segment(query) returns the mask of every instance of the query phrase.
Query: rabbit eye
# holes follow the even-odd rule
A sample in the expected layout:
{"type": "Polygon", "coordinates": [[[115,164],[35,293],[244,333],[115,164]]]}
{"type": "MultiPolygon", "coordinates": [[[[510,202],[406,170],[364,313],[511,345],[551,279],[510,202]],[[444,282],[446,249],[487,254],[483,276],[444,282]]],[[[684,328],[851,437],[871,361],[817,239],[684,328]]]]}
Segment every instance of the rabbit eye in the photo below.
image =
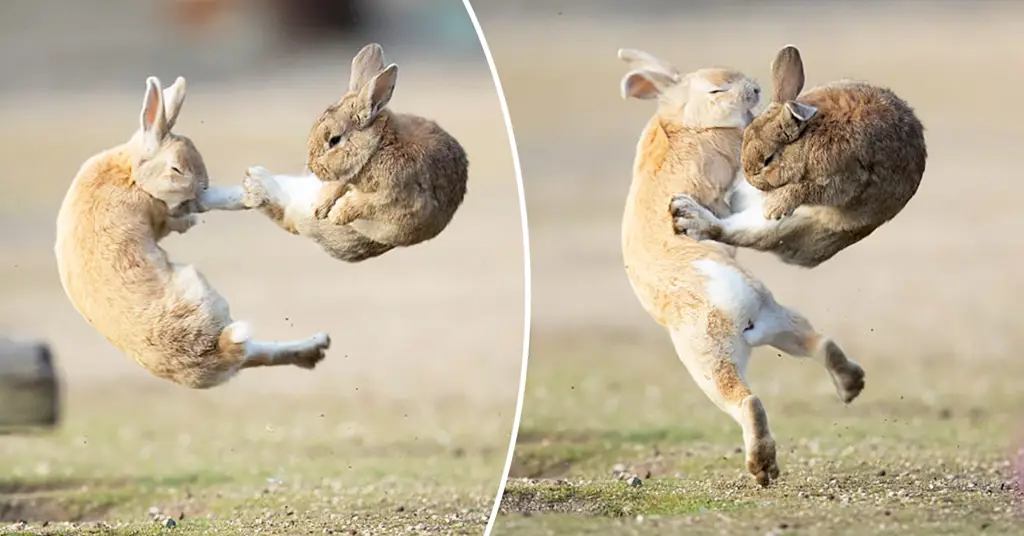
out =
{"type": "Polygon", "coordinates": [[[182,175],[183,175],[183,173],[181,169],[176,166],[172,166],[171,169],[171,171],[177,174],[182,175]]]}
{"type": "Polygon", "coordinates": [[[341,141],[342,140],[342,136],[338,135],[336,135],[329,138],[328,142],[328,146],[329,148],[333,148],[338,145],[341,141]]]}
{"type": "Polygon", "coordinates": [[[727,89],[720,88],[716,88],[708,92],[710,94],[717,94],[722,93],[727,91],[727,89]]]}
{"type": "Polygon", "coordinates": [[[765,160],[764,163],[764,167],[768,167],[771,164],[775,157],[775,153],[771,153],[765,160]]]}

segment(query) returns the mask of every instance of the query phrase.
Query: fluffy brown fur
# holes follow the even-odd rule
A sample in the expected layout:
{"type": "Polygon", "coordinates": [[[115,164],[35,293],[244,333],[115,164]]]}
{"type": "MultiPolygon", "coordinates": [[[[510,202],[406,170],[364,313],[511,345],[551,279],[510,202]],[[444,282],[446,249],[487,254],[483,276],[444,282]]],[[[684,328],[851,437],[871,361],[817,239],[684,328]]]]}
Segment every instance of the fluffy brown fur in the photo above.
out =
{"type": "Polygon", "coordinates": [[[395,113],[386,108],[397,81],[398,65],[385,65],[381,46],[370,43],[354,58],[348,91],[340,101],[329,106],[314,124],[308,137],[307,167],[316,178],[324,182],[310,199],[305,179],[274,176],[261,168],[251,169],[245,185],[251,206],[257,206],[274,221],[291,232],[312,238],[334,257],[353,263],[378,256],[396,247],[411,246],[433,238],[446,228],[466,195],[469,162],[460,143],[434,122],[415,115],[395,113]]]}
{"type": "Polygon", "coordinates": [[[775,444],[763,405],[746,384],[745,371],[752,347],[769,344],[796,356],[812,356],[821,361],[833,378],[840,397],[848,403],[863,389],[863,370],[847,358],[833,341],[815,331],[802,315],[777,303],[768,289],[734,260],[734,249],[711,241],[700,241],[674,234],[666,206],[674,193],[684,192],[727,217],[730,210],[724,199],[739,170],[742,129],[751,120],[750,110],[758,103],[759,87],[741,73],[726,69],[704,69],[684,75],[667,63],[639,50],[620,50],[619,54],[633,69],[623,78],[622,87],[624,97],[659,100],[658,110],[641,134],[623,220],[622,233],[623,258],[631,286],[645,310],[667,330],[681,361],[708,397],[742,427],[748,469],[763,486],[779,476],[775,444]]]}
{"type": "Polygon", "coordinates": [[[922,125],[909,105],[888,89],[859,82],[844,81],[826,84],[799,95],[804,83],[803,65],[797,48],[789,46],[782,49],[773,63],[774,98],[769,108],[752,122],[743,135],[742,164],[748,183],[763,192],[763,196],[748,189],[742,212],[752,211],[723,219],[694,207],[700,201],[681,195],[675,199],[672,208],[677,231],[738,246],[773,252],[787,263],[813,268],[872,233],[878,227],[895,217],[916,193],[924,172],[927,154],[922,125]]]}
{"type": "Polygon", "coordinates": [[[228,303],[215,292],[195,266],[172,263],[158,242],[172,231],[184,233],[198,221],[192,210],[207,210],[219,201],[219,191],[208,189],[208,177],[202,157],[188,138],[170,133],[184,98],[185,82],[182,77],[162,95],[158,79],[148,78],[140,128],[128,142],[93,156],[84,163],[69,188],[58,215],[55,251],[61,283],[76,310],[111,344],[157,376],[190,388],[208,388],[221,384],[244,367],[289,364],[311,369],[322,359],[330,341],[324,333],[296,343],[268,343],[250,340],[246,323],[231,321],[228,303]]]}

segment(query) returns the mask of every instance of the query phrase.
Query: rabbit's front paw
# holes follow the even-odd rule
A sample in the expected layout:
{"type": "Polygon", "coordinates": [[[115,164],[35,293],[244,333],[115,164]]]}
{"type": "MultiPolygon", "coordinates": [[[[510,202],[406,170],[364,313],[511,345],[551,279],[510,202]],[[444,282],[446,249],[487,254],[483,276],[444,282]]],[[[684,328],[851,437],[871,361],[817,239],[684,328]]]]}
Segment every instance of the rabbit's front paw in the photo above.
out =
{"type": "Polygon", "coordinates": [[[334,203],[327,215],[328,221],[335,225],[346,225],[350,224],[357,219],[355,212],[352,207],[356,194],[353,190],[349,190],[340,198],[334,203]]]}
{"type": "Polygon", "coordinates": [[[302,349],[295,358],[295,365],[301,368],[307,369],[311,369],[315,368],[317,364],[325,358],[327,349],[329,349],[331,343],[329,335],[325,333],[319,333],[310,338],[305,348],[302,349]]]}
{"type": "Polygon", "coordinates": [[[351,192],[346,183],[341,181],[324,181],[318,194],[314,209],[314,215],[318,220],[329,219],[333,208],[343,199],[348,196],[351,192]]]}
{"type": "Polygon", "coordinates": [[[790,197],[783,195],[774,195],[779,191],[775,191],[766,195],[763,206],[763,214],[766,220],[780,220],[786,217],[791,216],[797,207],[790,197]]]}
{"type": "Polygon", "coordinates": [[[168,223],[168,228],[172,231],[179,233],[185,233],[194,226],[199,223],[199,217],[195,214],[188,214],[188,215],[177,217],[169,217],[167,221],[168,223]]]}
{"type": "Polygon", "coordinates": [[[670,212],[672,216],[675,233],[699,240],[712,238],[718,226],[718,220],[716,216],[700,204],[687,193],[674,196],[670,204],[670,212]]]}
{"type": "Polygon", "coordinates": [[[266,186],[263,182],[263,178],[270,175],[269,171],[262,167],[256,166],[248,169],[243,180],[243,187],[244,193],[242,202],[245,207],[250,208],[259,208],[268,202],[269,196],[266,186]]]}

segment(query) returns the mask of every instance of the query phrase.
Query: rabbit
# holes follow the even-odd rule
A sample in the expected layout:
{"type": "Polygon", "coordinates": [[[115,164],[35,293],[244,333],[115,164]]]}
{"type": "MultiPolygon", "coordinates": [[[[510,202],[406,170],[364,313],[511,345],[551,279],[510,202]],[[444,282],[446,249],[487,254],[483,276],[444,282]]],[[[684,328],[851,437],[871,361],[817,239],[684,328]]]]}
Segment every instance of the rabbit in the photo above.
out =
{"type": "Polygon", "coordinates": [[[923,126],[912,108],[889,89],[855,81],[839,81],[820,86],[800,95],[804,82],[803,63],[798,49],[791,45],[781,49],[772,65],[774,96],[771,104],[744,132],[741,163],[747,181],[738,181],[732,198],[736,214],[722,219],[685,193],[675,197],[670,206],[678,233],[774,253],[785,263],[812,269],[864,238],[897,215],[915,194],[924,175],[927,153],[923,126]]]}
{"type": "Polygon", "coordinates": [[[287,231],[311,238],[333,257],[348,262],[358,262],[381,255],[394,248],[411,246],[435,237],[448,225],[466,195],[469,161],[459,142],[434,122],[417,116],[392,112],[386,107],[392,97],[399,68],[394,64],[385,65],[382,46],[371,42],[353,58],[348,91],[339,102],[329,105],[313,126],[308,137],[307,172],[298,176],[276,175],[257,165],[249,169],[243,182],[247,206],[257,208],[287,231]]]}
{"type": "Polygon", "coordinates": [[[139,128],[127,142],[94,155],[84,162],[68,189],[57,216],[55,251],[61,285],[77,312],[112,345],[158,377],[189,388],[207,389],[224,383],[242,369],[263,366],[292,365],[311,370],[323,359],[331,341],[327,333],[318,333],[307,339],[288,342],[254,341],[249,323],[231,320],[228,302],[213,289],[195,266],[173,263],[158,242],[172,232],[184,233],[198,222],[196,212],[218,209],[244,210],[238,190],[210,188],[204,161],[190,139],[172,132],[185,96],[185,79],[180,77],[163,92],[156,77],[148,77],[139,128]]]}
{"type": "Polygon", "coordinates": [[[747,469],[763,487],[779,476],[775,441],[770,430],[764,405],[746,384],[745,375],[752,348],[767,344],[797,357],[812,357],[823,364],[844,404],[853,401],[864,388],[864,372],[831,338],[816,331],[804,315],[777,302],[768,288],[734,259],[735,249],[675,234],[666,206],[674,194],[683,191],[726,218],[730,213],[724,199],[739,171],[743,129],[753,117],[751,111],[759,101],[760,86],[741,72],[723,68],[702,69],[684,75],[670,64],[639,50],[620,49],[618,55],[630,68],[620,84],[624,99],[657,100],[658,108],[640,135],[622,225],[622,248],[624,263],[630,284],[646,312],[667,331],[678,356],[700,388],[723,411],[729,414],[741,427],[745,446],[747,469]]]}

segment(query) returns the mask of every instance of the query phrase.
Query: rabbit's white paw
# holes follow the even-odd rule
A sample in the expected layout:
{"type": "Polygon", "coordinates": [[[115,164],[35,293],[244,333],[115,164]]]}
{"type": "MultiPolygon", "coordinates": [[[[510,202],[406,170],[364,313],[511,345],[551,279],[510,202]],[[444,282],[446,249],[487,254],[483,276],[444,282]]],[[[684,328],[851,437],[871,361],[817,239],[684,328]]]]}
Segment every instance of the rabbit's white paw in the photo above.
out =
{"type": "Polygon", "coordinates": [[[264,180],[272,179],[272,174],[265,168],[259,166],[249,167],[243,180],[243,186],[244,192],[243,201],[243,205],[248,208],[257,208],[262,206],[268,202],[269,198],[269,194],[264,180]]]}

